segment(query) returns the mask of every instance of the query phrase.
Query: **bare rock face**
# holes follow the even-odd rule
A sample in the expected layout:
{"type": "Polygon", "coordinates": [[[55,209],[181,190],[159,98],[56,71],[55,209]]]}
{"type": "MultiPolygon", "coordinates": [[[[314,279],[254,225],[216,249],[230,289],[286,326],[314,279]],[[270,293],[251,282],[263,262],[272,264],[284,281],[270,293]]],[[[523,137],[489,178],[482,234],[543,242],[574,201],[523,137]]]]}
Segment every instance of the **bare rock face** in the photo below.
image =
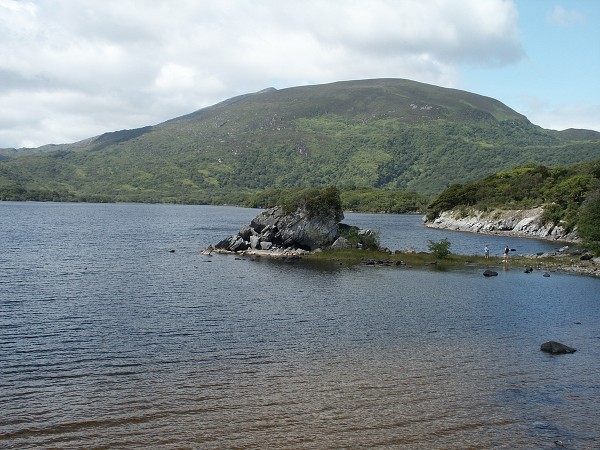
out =
{"type": "Polygon", "coordinates": [[[341,235],[335,215],[318,215],[311,218],[305,210],[301,209],[286,215],[281,207],[275,207],[264,212],[251,221],[250,227],[259,237],[259,241],[265,241],[272,242],[274,246],[298,248],[310,251],[327,246],[334,242],[341,235]]]}
{"type": "Polygon", "coordinates": [[[242,227],[238,233],[223,240],[214,246],[216,251],[237,252],[263,250],[275,253],[284,251],[301,252],[307,252],[330,247],[336,242],[341,246],[340,239],[342,232],[347,232],[349,228],[356,228],[357,234],[371,232],[339,223],[343,217],[333,211],[311,216],[306,210],[299,208],[294,212],[286,214],[282,207],[274,207],[265,211],[253,219],[249,226],[242,227]]]}
{"type": "Polygon", "coordinates": [[[539,207],[525,210],[497,210],[485,212],[471,209],[467,215],[460,211],[451,210],[442,212],[440,216],[431,221],[424,218],[425,226],[436,228],[475,232],[487,234],[503,234],[522,237],[532,237],[553,240],[576,242],[581,241],[575,233],[568,233],[561,226],[542,223],[543,208],[539,207]]]}

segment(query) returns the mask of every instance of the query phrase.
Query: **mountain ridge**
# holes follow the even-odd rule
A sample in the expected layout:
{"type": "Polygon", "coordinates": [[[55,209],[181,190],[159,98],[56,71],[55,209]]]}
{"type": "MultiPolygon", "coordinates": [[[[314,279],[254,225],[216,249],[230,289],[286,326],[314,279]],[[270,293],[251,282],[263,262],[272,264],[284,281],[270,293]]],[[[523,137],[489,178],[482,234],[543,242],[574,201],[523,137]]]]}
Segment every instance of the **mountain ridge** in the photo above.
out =
{"type": "Polygon", "coordinates": [[[600,133],[590,130],[545,130],[496,99],[464,91],[401,79],[354,80],[281,89],[268,88],[254,93],[243,94],[158,124],[134,129],[109,132],[74,143],[44,146],[38,151],[17,152],[0,151],[0,192],[44,190],[87,198],[100,194],[117,201],[215,202],[224,193],[252,192],[263,189],[333,185],[343,188],[357,186],[410,190],[430,195],[438,193],[452,183],[469,181],[528,162],[556,166],[593,160],[600,156],[600,133]]]}

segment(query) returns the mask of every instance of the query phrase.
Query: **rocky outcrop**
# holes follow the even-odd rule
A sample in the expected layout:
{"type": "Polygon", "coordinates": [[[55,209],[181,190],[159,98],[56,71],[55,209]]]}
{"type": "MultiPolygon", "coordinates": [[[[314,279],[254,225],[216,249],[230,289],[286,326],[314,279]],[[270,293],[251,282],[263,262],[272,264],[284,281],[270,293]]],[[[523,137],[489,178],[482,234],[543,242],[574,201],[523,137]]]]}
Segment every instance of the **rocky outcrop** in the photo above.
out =
{"type": "Polygon", "coordinates": [[[564,354],[573,353],[577,350],[566,345],[559,343],[555,341],[549,341],[542,344],[540,350],[552,354],[564,354]]]}
{"type": "Polygon", "coordinates": [[[487,269],[483,272],[483,276],[485,277],[489,277],[498,276],[498,272],[488,269],[487,269]]]}
{"type": "Polygon", "coordinates": [[[214,246],[214,251],[221,252],[248,252],[287,255],[296,255],[311,252],[319,249],[352,247],[352,242],[346,237],[353,235],[358,237],[372,235],[371,230],[363,230],[339,223],[338,219],[344,219],[334,213],[311,216],[305,209],[299,208],[294,212],[286,214],[282,207],[274,207],[265,211],[252,220],[249,226],[242,227],[238,233],[222,240],[214,246]]]}
{"type": "Polygon", "coordinates": [[[575,232],[567,233],[563,227],[550,224],[543,224],[541,218],[544,211],[541,207],[522,210],[496,210],[485,212],[471,209],[467,214],[460,210],[443,211],[437,218],[430,220],[424,218],[425,225],[432,228],[436,228],[490,234],[537,238],[578,243],[580,240],[575,232]]]}

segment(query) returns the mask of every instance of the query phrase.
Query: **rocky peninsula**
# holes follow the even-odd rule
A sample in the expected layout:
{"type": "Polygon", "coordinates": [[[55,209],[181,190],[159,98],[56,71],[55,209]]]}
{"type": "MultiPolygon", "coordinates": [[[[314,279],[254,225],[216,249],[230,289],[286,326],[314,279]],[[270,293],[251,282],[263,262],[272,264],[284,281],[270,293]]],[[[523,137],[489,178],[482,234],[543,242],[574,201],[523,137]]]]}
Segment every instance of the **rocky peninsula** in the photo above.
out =
{"type": "Polygon", "coordinates": [[[544,212],[542,207],[514,210],[504,210],[496,209],[489,211],[482,211],[470,208],[467,212],[461,209],[443,211],[439,216],[432,220],[424,219],[424,223],[427,227],[459,231],[473,232],[478,233],[542,239],[572,243],[581,243],[580,239],[576,232],[566,230],[561,226],[542,222],[542,216],[544,212]]]}

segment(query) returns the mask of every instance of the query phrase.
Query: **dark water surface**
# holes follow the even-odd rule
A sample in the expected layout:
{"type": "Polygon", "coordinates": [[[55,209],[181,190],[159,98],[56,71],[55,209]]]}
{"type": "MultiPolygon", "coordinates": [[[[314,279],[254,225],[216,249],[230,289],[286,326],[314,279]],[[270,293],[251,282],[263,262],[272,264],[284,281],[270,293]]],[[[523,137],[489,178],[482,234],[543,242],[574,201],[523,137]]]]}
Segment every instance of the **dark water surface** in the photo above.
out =
{"type": "MultiPolygon", "coordinates": [[[[494,278],[483,278],[480,268],[447,272],[383,267],[329,268],[219,255],[201,256],[199,250],[237,231],[260,211],[252,209],[198,206],[65,204],[0,202],[0,448],[558,448],[600,448],[600,279],[554,273],[548,278],[511,268],[494,278]],[[554,357],[539,351],[540,343],[554,339],[578,349],[574,354],[554,357]]],[[[504,239],[424,229],[416,217],[347,214],[345,222],[379,229],[383,244],[392,248],[425,247],[428,239],[449,238],[457,249],[479,253],[485,242],[501,250],[504,239]]],[[[510,245],[525,253],[558,246],[541,241],[511,240],[510,245]]]]}

